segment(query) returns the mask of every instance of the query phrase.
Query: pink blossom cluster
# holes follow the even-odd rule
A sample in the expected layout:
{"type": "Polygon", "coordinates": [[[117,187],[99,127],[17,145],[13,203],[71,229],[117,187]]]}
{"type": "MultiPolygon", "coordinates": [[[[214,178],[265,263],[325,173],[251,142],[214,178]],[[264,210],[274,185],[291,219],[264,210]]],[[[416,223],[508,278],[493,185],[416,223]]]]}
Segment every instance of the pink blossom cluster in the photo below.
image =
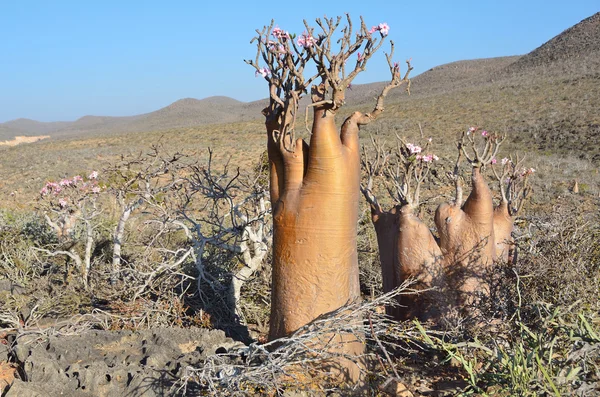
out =
{"type": "Polygon", "coordinates": [[[372,27],[369,31],[370,34],[372,34],[377,31],[379,31],[382,35],[383,36],[387,36],[389,32],[389,28],[388,24],[384,22],[372,27]]]}
{"type": "Polygon", "coordinates": [[[536,172],[537,171],[533,168],[528,168],[530,169],[525,169],[521,171],[521,176],[527,176],[532,174],[536,172]]]}
{"type": "Polygon", "coordinates": [[[505,159],[504,157],[501,161],[501,163],[504,167],[507,163],[508,164],[513,162],[509,159],[505,157],[505,159]]]}
{"type": "Polygon", "coordinates": [[[284,54],[287,52],[283,44],[281,44],[271,41],[270,40],[267,44],[268,47],[270,51],[276,53],[280,54],[284,54]]]}
{"type": "Polygon", "coordinates": [[[255,73],[255,77],[258,77],[259,75],[263,77],[266,77],[272,74],[269,68],[265,67],[262,68],[259,68],[255,73]]]}
{"type": "Polygon", "coordinates": [[[309,48],[316,44],[316,42],[315,38],[310,35],[306,32],[303,32],[299,37],[297,41],[298,46],[304,47],[305,48],[309,48]]]}
{"type": "Polygon", "coordinates": [[[276,38],[280,39],[285,38],[285,39],[289,38],[289,33],[276,26],[277,27],[273,28],[272,35],[276,38]]]}
{"type": "MultiPolygon", "coordinates": [[[[65,178],[57,182],[49,181],[40,191],[40,195],[43,197],[50,195],[57,196],[62,193],[66,195],[70,191],[77,190],[83,192],[100,193],[101,189],[97,181],[98,175],[98,171],[93,171],[88,177],[88,181],[84,181],[84,177],[77,175],[71,178],[65,178]]],[[[62,197],[58,199],[58,205],[62,208],[64,208],[68,205],[68,201],[66,197],[62,197]]]]}
{"type": "Polygon", "coordinates": [[[439,157],[437,155],[433,154],[428,154],[426,155],[418,155],[417,154],[416,159],[424,162],[429,162],[438,161],[439,159],[439,157]]]}
{"type": "Polygon", "coordinates": [[[412,144],[413,143],[407,143],[406,146],[409,150],[411,154],[416,154],[421,153],[422,149],[420,146],[412,144]]]}

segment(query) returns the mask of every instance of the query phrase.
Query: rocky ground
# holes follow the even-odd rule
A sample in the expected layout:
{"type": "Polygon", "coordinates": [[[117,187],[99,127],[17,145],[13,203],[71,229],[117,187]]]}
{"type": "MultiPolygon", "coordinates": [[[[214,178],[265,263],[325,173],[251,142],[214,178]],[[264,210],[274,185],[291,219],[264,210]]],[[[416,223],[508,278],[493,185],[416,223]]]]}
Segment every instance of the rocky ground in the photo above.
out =
{"type": "Polygon", "coordinates": [[[16,342],[14,336],[6,335],[7,345],[0,344],[0,363],[6,363],[10,357],[19,364],[18,370],[7,364],[0,368],[0,394],[7,397],[29,397],[70,396],[74,397],[97,396],[107,397],[180,395],[178,380],[184,376],[187,367],[196,365],[208,356],[220,352],[225,352],[238,344],[218,330],[163,328],[136,332],[128,331],[89,331],[80,335],[58,335],[43,337],[36,333],[22,335],[16,342]],[[6,385],[12,381],[12,385],[6,392],[6,385]]]}

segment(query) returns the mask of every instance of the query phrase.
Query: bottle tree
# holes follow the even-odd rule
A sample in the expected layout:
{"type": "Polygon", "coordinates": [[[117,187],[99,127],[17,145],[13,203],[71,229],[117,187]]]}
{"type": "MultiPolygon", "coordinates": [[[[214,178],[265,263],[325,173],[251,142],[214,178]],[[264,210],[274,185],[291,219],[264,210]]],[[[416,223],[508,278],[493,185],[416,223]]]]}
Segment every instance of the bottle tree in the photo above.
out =
{"type": "MultiPolygon", "coordinates": [[[[362,18],[357,31],[347,14],[342,27],[342,17],[316,20],[317,27],[312,27],[304,20],[305,31],[297,37],[272,24],[260,30],[252,41],[258,47],[255,59],[247,61],[268,84],[269,104],[264,110],[270,171],[270,191],[274,222],[272,294],[269,336],[271,340],[288,335],[321,315],[331,312],[359,298],[359,282],[356,246],[360,180],[359,129],[377,118],[384,110],[384,99],[390,90],[409,82],[410,61],[405,75],[401,77],[399,65],[392,61],[394,46],[386,57],[392,77],[378,97],[371,113],[354,112],[342,122],[341,130],[336,127],[336,115],[345,103],[345,94],[355,77],[366,68],[367,62],[381,47],[389,31],[388,25],[383,23],[368,29],[362,18]],[[298,121],[304,119],[299,114],[300,99],[310,91],[311,104],[305,110],[312,109],[313,118],[309,142],[296,137],[298,121]]],[[[351,342],[353,336],[339,334],[338,339],[345,339],[344,352],[360,352],[363,345],[351,342]]]]}

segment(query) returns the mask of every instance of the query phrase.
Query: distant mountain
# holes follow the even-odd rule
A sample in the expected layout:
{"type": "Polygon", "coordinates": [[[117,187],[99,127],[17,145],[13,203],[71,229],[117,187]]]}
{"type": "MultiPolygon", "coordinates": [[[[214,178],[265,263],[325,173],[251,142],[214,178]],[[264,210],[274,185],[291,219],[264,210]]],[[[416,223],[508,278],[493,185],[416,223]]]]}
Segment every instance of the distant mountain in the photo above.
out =
{"type": "MultiPolygon", "coordinates": [[[[12,128],[6,123],[2,124],[0,124],[0,141],[10,140],[19,135],[25,134],[21,131],[17,129],[12,128]]],[[[38,135],[36,132],[35,134],[31,134],[34,135],[38,135]]]]}
{"type": "Polygon", "coordinates": [[[34,134],[38,135],[48,134],[57,131],[66,127],[71,123],[69,122],[41,122],[29,119],[24,118],[20,118],[15,120],[10,121],[3,124],[6,127],[28,134],[34,134]]]}
{"type": "MultiPolygon", "coordinates": [[[[511,78],[515,75],[563,74],[576,75],[600,75],[600,12],[573,26],[526,55],[459,61],[437,66],[413,78],[410,93],[417,96],[436,95],[511,78]]],[[[268,99],[245,103],[225,96],[215,96],[199,100],[191,98],[182,99],[154,112],[129,117],[85,116],[73,122],[61,122],[45,123],[27,119],[19,119],[0,124],[0,140],[8,140],[16,136],[49,135],[53,137],[98,134],[154,131],[211,124],[242,122],[261,119],[261,111],[268,103],[268,99]]],[[[368,84],[354,85],[347,91],[346,98],[349,107],[371,105],[387,81],[368,84]]],[[[404,89],[391,91],[387,104],[392,103],[406,95],[404,89]]],[[[299,105],[303,113],[310,99],[306,95],[299,105]]],[[[520,84],[516,80],[509,84],[520,84]]]]}
{"type": "Polygon", "coordinates": [[[6,140],[18,135],[50,135],[54,137],[96,134],[163,130],[173,128],[253,120],[260,117],[260,110],[266,106],[266,101],[260,101],[245,103],[225,96],[215,96],[200,100],[191,98],[182,99],[156,111],[140,115],[123,117],[95,116],[89,115],[72,122],[56,122],[48,123],[25,119],[19,119],[0,124],[0,140],[6,140]]]}

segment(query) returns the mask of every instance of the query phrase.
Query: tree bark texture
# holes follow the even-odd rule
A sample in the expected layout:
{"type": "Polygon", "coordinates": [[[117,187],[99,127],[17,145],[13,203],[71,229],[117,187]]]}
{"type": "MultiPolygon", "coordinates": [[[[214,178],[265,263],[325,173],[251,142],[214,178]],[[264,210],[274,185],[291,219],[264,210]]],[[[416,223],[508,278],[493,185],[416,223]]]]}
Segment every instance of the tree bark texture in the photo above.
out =
{"type": "Polygon", "coordinates": [[[496,257],[496,243],[494,229],[494,211],[492,194],[480,171],[480,167],[473,167],[471,192],[461,209],[460,203],[443,203],[436,209],[435,222],[439,233],[441,250],[444,257],[444,264],[451,289],[458,292],[460,304],[473,302],[473,294],[478,293],[487,294],[487,288],[484,281],[485,275],[492,265],[496,257]]]}
{"type": "Polygon", "coordinates": [[[514,219],[510,214],[508,208],[508,204],[506,201],[502,201],[494,210],[494,225],[495,241],[496,257],[506,263],[508,263],[512,258],[511,252],[514,252],[514,242],[512,238],[512,234],[514,226],[514,219]]]}
{"type": "MultiPolygon", "coordinates": [[[[397,287],[410,278],[416,281],[412,288],[418,291],[425,290],[435,286],[440,290],[444,289],[444,276],[441,264],[441,251],[431,232],[427,227],[415,214],[410,206],[397,206],[386,212],[373,211],[372,218],[377,235],[382,271],[383,286],[384,292],[388,292],[397,287]]],[[[394,308],[390,307],[386,308],[387,314],[398,320],[403,320],[414,318],[425,320],[437,317],[438,313],[437,291],[428,291],[419,294],[399,295],[398,299],[399,307],[394,308]]]]}
{"type": "Polygon", "coordinates": [[[275,123],[267,124],[269,134],[268,149],[271,172],[271,195],[274,224],[273,253],[273,279],[270,333],[270,340],[289,334],[323,314],[336,310],[349,302],[359,298],[358,265],[356,244],[360,173],[358,142],[358,126],[351,116],[343,125],[341,135],[337,131],[334,121],[334,113],[325,106],[315,107],[310,146],[300,139],[296,142],[295,150],[291,152],[273,138],[275,123]]]}

